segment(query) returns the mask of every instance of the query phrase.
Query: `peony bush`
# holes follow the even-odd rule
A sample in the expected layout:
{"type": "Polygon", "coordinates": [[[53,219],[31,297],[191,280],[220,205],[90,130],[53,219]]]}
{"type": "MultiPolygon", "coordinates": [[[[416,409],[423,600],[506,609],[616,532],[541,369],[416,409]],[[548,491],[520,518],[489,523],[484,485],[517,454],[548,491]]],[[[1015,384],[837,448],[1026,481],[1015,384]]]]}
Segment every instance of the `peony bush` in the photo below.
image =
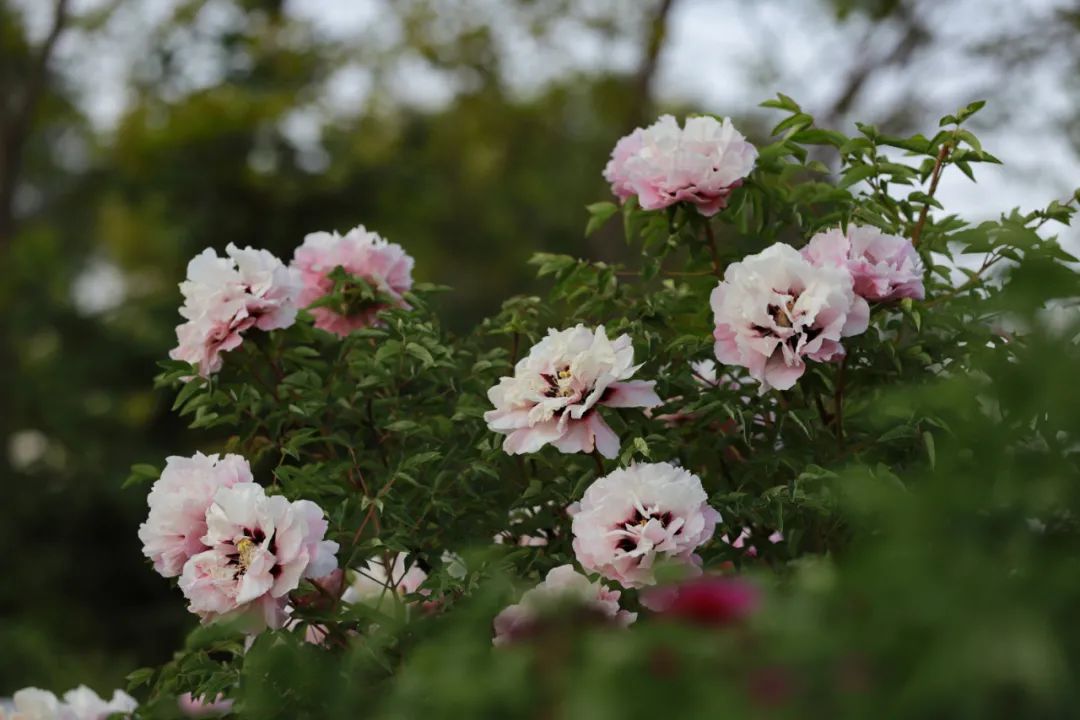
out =
{"type": "MultiPolygon", "coordinates": [[[[1079,361],[1075,262],[1047,230],[1050,222],[1069,223],[1075,199],[977,225],[947,212],[935,197],[940,175],[998,162],[965,126],[980,102],[944,118],[937,134],[894,138],[862,124],[854,137],[820,128],[788,97],[764,103],[785,116],[764,142],[751,143],[728,119],[666,117],[617,141],[603,174],[616,197],[590,206],[586,233],[622,231],[640,260],[627,266],[543,253],[532,260],[550,284],[546,297],[515,297],[465,337],[445,332],[434,309],[445,289],[413,281],[407,238],[385,239],[365,228],[307,235],[288,264],[256,248],[208,250],[190,261],[176,345],[157,380],[210,452],[136,468],[128,483],[147,492],[148,513],[137,535],[152,568],[198,619],[189,640],[164,666],[132,671],[128,697],[75,716],[298,718],[345,717],[862,717],[885,704],[899,717],[1054,716],[1069,706],[1080,635],[1056,632],[1078,597],[1077,403],[1065,399],[1079,361]],[[1065,322],[1046,322],[1046,307],[1065,308],[1065,322]]],[[[55,697],[26,689],[9,718],[68,718],[55,697]]]]}

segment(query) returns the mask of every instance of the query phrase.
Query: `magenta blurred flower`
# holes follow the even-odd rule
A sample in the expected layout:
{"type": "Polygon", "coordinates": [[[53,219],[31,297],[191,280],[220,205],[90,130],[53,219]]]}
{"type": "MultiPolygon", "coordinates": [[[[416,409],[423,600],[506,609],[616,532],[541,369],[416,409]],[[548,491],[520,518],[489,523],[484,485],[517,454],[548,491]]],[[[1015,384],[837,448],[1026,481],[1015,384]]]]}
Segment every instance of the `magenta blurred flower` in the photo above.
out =
{"type": "Polygon", "coordinates": [[[742,579],[705,576],[685,581],[679,584],[646,589],[642,592],[641,601],[644,606],[663,615],[708,625],[726,625],[742,620],[755,612],[760,605],[760,593],[755,586],[742,579]]]}

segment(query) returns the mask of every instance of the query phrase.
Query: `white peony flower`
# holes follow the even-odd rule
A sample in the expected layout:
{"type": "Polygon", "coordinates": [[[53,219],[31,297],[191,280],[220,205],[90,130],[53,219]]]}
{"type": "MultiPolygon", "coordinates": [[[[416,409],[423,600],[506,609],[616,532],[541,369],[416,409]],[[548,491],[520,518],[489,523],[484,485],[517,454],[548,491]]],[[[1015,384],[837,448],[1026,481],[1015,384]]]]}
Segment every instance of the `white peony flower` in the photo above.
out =
{"type": "Polygon", "coordinates": [[[639,367],[633,364],[633,347],[629,336],[624,334],[610,342],[602,325],[593,331],[581,324],[564,331],[551,330],[515,367],[514,377],[504,377],[487,393],[495,408],[484,415],[490,430],[507,435],[502,448],[509,454],[535,453],[548,443],[565,453],[598,451],[606,457],[616,457],[620,444],[619,439],[597,411],[598,406],[652,408],[662,403],[653,389],[655,381],[628,381],[639,367]]]}
{"type": "Polygon", "coordinates": [[[723,280],[712,292],[711,303],[716,327],[714,332],[716,357],[721,363],[746,367],[759,384],[761,393],[771,388],[786,389],[792,387],[805,370],[806,359],[822,362],[838,359],[845,355],[840,338],[862,333],[867,329],[869,311],[866,302],[854,294],[852,276],[845,267],[812,264],[790,245],[779,243],[728,267],[723,280]]]}
{"type": "Polygon", "coordinates": [[[293,325],[297,312],[296,299],[300,291],[299,276],[268,251],[249,248],[240,249],[230,243],[226,249],[226,257],[219,257],[210,247],[191,260],[187,269],[187,279],[179,285],[185,301],[179,312],[187,321],[176,328],[178,344],[170,353],[170,357],[196,364],[204,377],[220,370],[222,364],[221,353],[235,349],[243,342],[242,334],[253,327],[266,331],[293,325]]]}
{"type": "Polygon", "coordinates": [[[102,720],[115,713],[130,713],[135,711],[139,704],[130,696],[121,690],[115,690],[110,700],[106,701],[85,685],[80,686],[63,694],[64,703],[77,720],[102,720]]]}
{"type": "Polygon", "coordinates": [[[683,562],[694,568],[700,561],[694,554],[695,549],[709,540],[721,518],[719,512],[708,505],[708,499],[699,478],[686,470],[667,463],[646,463],[619,469],[595,481],[586,491],[581,501],[573,507],[573,546],[577,559],[585,570],[598,573],[627,587],[640,587],[654,583],[653,566],[657,557],[683,562]]]}
{"type": "Polygon", "coordinates": [[[179,576],[189,557],[208,549],[201,541],[206,532],[206,512],[219,488],[253,481],[248,461],[239,455],[229,454],[222,457],[197,453],[189,458],[175,456],[169,457],[160,477],[154,484],[147,499],[150,510],[147,519],[139,528],[138,535],[143,544],[143,553],[152,560],[156,571],[164,577],[179,576]]]}
{"type": "Polygon", "coordinates": [[[113,714],[122,713],[129,714],[136,710],[137,702],[123,691],[115,690],[110,701],[105,701],[84,684],[64,694],[62,702],[54,693],[36,688],[25,688],[16,692],[13,698],[13,707],[8,713],[0,706],[0,720],[103,720],[113,714]]]}
{"type": "Polygon", "coordinates": [[[207,531],[202,541],[209,549],[190,558],[184,566],[179,585],[189,603],[189,609],[207,622],[223,618],[243,617],[251,622],[253,629],[280,628],[286,620],[285,610],[288,593],[297,588],[301,579],[322,577],[334,571],[338,544],[323,539],[328,526],[323,511],[307,499],[291,502],[281,496],[267,496],[260,484],[242,483],[218,490],[206,514],[207,531]]]}
{"type": "Polygon", "coordinates": [[[636,614],[620,609],[618,601],[622,593],[611,590],[598,582],[592,582],[585,576],[575,571],[572,565],[567,564],[552,569],[541,583],[523,594],[519,602],[504,609],[494,620],[495,637],[493,642],[497,646],[506,644],[529,633],[543,614],[566,603],[580,604],[596,612],[621,627],[626,627],[636,619],[636,614]]]}

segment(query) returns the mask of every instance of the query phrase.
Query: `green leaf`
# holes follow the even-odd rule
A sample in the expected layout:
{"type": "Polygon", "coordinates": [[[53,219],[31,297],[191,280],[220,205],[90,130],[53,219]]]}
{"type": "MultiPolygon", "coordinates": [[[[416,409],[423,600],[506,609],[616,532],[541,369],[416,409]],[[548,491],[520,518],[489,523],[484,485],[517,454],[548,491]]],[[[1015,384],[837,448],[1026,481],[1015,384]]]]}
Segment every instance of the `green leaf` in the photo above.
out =
{"type": "Polygon", "coordinates": [[[930,431],[924,431],[922,435],[923,439],[924,445],[931,468],[936,468],[936,460],[935,443],[933,435],[930,431]]]}
{"type": "Polygon", "coordinates": [[[421,345],[415,342],[408,342],[405,347],[406,352],[420,360],[426,368],[435,365],[435,360],[430,351],[421,345]]]}
{"type": "Polygon", "coordinates": [[[598,229],[606,223],[608,219],[618,212],[618,207],[614,202],[605,201],[588,205],[586,208],[590,215],[585,232],[586,237],[590,236],[598,229]]]}
{"type": "Polygon", "coordinates": [[[127,690],[132,691],[144,685],[150,685],[157,671],[153,668],[145,667],[134,670],[125,676],[127,683],[127,690]]]}

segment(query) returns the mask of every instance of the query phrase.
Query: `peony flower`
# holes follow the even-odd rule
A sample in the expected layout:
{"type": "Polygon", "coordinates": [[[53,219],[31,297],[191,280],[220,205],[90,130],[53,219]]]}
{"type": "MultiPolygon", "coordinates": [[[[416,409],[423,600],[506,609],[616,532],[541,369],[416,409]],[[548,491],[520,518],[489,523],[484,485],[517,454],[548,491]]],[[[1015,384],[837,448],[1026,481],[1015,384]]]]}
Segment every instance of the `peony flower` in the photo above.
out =
{"type": "MultiPolygon", "coordinates": [[[[376,233],[367,231],[363,226],[358,226],[342,236],[335,232],[319,232],[308,234],[303,243],[295,252],[292,267],[298,271],[302,282],[299,302],[304,308],[333,291],[334,282],[328,275],[339,266],[353,276],[360,277],[393,300],[393,304],[399,307],[408,307],[401,296],[412,287],[413,258],[405,253],[401,246],[387,241],[376,233]]],[[[376,314],[388,306],[382,303],[372,302],[343,313],[327,307],[310,308],[316,327],[343,337],[356,329],[376,324],[376,314]]]]}
{"type": "Polygon", "coordinates": [[[242,250],[229,243],[224,259],[209,248],[188,262],[187,279],[179,285],[185,301],[179,312],[187,321],[176,328],[178,344],[170,353],[171,359],[182,360],[198,366],[200,375],[207,377],[222,367],[221,354],[234,349],[242,343],[244,332],[253,327],[266,331],[287,327],[293,324],[297,312],[296,299],[299,288],[297,275],[269,252],[248,247],[242,250]]]}
{"type": "Polygon", "coordinates": [[[388,573],[386,560],[377,556],[369,560],[362,569],[351,572],[352,580],[342,596],[342,600],[350,604],[363,603],[378,607],[386,597],[392,598],[417,593],[428,576],[418,563],[408,564],[408,553],[396,553],[390,563],[390,568],[388,573]]]}
{"type": "Polygon", "coordinates": [[[155,570],[164,577],[180,576],[184,565],[190,557],[207,549],[202,539],[206,532],[206,512],[219,488],[254,482],[247,460],[238,455],[228,454],[221,458],[216,454],[208,456],[197,452],[192,458],[170,456],[160,477],[154,484],[146,500],[150,508],[147,520],[139,527],[138,536],[143,544],[143,553],[153,561],[155,570]]]}
{"type": "Polygon", "coordinates": [[[611,183],[613,193],[623,201],[632,196],[637,196],[640,206],[647,210],[661,209],[682,201],[692,203],[703,216],[712,216],[726,206],[729,195],[753,169],[758,154],[756,148],[741,135],[727,118],[721,121],[705,116],[688,118],[683,129],[671,115],[664,115],[654,124],[644,129],[639,128],[618,141],[603,174],[606,180],[611,183]]]}
{"type": "Polygon", "coordinates": [[[923,282],[923,265],[912,243],[906,238],[886,234],[872,226],[849,225],[846,235],[839,227],[816,234],[802,251],[803,256],[816,265],[847,267],[852,276],[854,292],[869,301],[890,301],[904,298],[923,299],[925,294],[923,282]]]}
{"type": "Polygon", "coordinates": [[[792,387],[804,371],[806,359],[822,362],[839,359],[845,354],[840,338],[865,332],[868,322],[868,305],[854,294],[850,273],[845,268],[813,265],[791,246],[778,243],[727,267],[724,278],[712,292],[711,303],[716,327],[714,332],[716,357],[721,363],[746,367],[752,377],[760,382],[760,393],[774,387],[783,390],[792,387]]]}
{"type": "Polygon", "coordinates": [[[575,571],[572,565],[567,564],[552,569],[541,583],[523,594],[519,602],[504,609],[494,619],[495,636],[493,641],[496,646],[504,645],[533,631],[542,615],[561,604],[570,603],[580,604],[610,621],[617,626],[626,627],[636,619],[636,614],[620,609],[618,602],[621,593],[610,589],[598,582],[590,582],[587,577],[575,571]]]}
{"type": "Polygon", "coordinates": [[[13,697],[13,708],[8,715],[0,705],[0,720],[102,720],[116,713],[133,713],[137,707],[137,702],[127,694],[119,690],[115,690],[110,701],[106,702],[88,687],[82,685],[64,694],[62,702],[51,692],[35,688],[25,688],[16,692],[13,697]]]}
{"type": "Polygon", "coordinates": [[[504,377],[488,391],[488,398],[496,408],[483,415],[490,429],[507,435],[502,447],[509,455],[536,452],[549,443],[563,453],[598,451],[608,459],[617,456],[620,440],[597,411],[597,406],[652,408],[662,403],[654,390],[655,381],[627,381],[640,366],[633,365],[633,348],[629,336],[624,334],[610,342],[602,325],[593,332],[581,324],[561,332],[553,329],[516,364],[513,377],[504,377]]]}
{"type": "Polygon", "coordinates": [[[577,559],[585,570],[598,573],[627,587],[639,587],[654,584],[653,566],[657,556],[683,563],[689,568],[696,568],[701,562],[693,551],[711,538],[721,514],[707,504],[707,497],[699,478],[686,470],[667,463],[645,463],[619,469],[597,480],[586,490],[582,499],[575,509],[572,522],[573,546],[577,559]]]}
{"type": "Polygon", "coordinates": [[[206,514],[207,531],[202,541],[209,549],[190,558],[184,566],[179,585],[189,603],[189,609],[207,622],[223,618],[245,618],[253,628],[281,628],[286,619],[286,594],[297,588],[301,579],[325,576],[334,569],[337,542],[322,540],[328,527],[322,510],[311,501],[301,500],[291,503],[282,496],[267,496],[261,486],[254,483],[243,483],[218,490],[206,514]]]}
{"type": "Polygon", "coordinates": [[[219,717],[227,714],[231,711],[234,701],[219,694],[212,701],[194,698],[191,693],[185,693],[178,698],[178,706],[182,714],[187,717],[197,718],[210,717],[219,717]]]}
{"type": "Polygon", "coordinates": [[[704,577],[693,579],[674,585],[646,589],[641,596],[642,605],[654,611],[669,616],[709,625],[726,625],[745,618],[754,612],[760,604],[760,596],[757,588],[748,582],[735,578],[704,577]]]}
{"type": "Polygon", "coordinates": [[[73,715],[67,708],[63,708],[59,700],[54,693],[36,688],[31,687],[15,691],[13,698],[13,706],[9,712],[5,712],[4,706],[0,705],[0,720],[74,720],[73,715]]]}
{"type": "Polygon", "coordinates": [[[139,704],[133,698],[121,690],[115,690],[110,700],[106,701],[100,697],[92,690],[83,684],[77,688],[69,691],[63,695],[64,703],[76,720],[103,720],[115,713],[133,713],[139,704]]]}

